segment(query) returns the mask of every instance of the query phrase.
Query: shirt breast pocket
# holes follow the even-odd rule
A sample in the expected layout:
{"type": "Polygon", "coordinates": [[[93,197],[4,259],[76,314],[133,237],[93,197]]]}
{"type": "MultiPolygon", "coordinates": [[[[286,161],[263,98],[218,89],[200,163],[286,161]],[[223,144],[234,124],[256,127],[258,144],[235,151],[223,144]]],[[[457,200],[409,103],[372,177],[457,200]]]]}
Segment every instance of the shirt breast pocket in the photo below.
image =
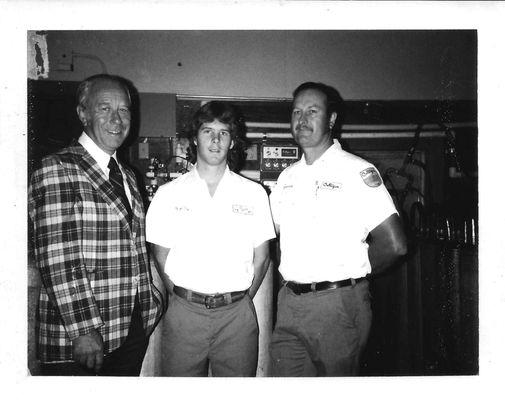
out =
{"type": "Polygon", "coordinates": [[[175,205],[164,221],[167,225],[167,229],[174,229],[177,233],[177,242],[182,241],[183,242],[187,241],[190,236],[191,238],[191,233],[195,226],[198,226],[198,216],[195,216],[195,213],[191,207],[181,204],[179,205],[175,205]]]}
{"type": "Polygon", "coordinates": [[[316,196],[319,202],[325,205],[329,205],[333,204],[337,205],[342,204],[345,200],[345,196],[343,192],[339,189],[330,189],[318,188],[316,196]]]}
{"type": "Polygon", "coordinates": [[[316,206],[320,211],[316,214],[321,217],[323,223],[325,221],[332,223],[337,223],[348,219],[350,214],[350,209],[347,197],[340,189],[320,189],[317,193],[317,202],[316,206]]]}
{"type": "MultiPolygon", "coordinates": [[[[253,206],[243,203],[240,204],[236,203],[237,204],[232,204],[228,214],[230,219],[228,220],[231,225],[231,230],[236,233],[240,232],[244,239],[254,232],[255,210],[253,206]]],[[[223,223],[223,228],[227,224],[223,223]]]]}
{"type": "Polygon", "coordinates": [[[297,200],[300,201],[301,199],[299,195],[297,197],[297,194],[294,188],[295,187],[290,186],[289,187],[285,187],[282,192],[282,196],[281,198],[280,205],[283,210],[287,209],[291,209],[295,207],[297,200]]]}

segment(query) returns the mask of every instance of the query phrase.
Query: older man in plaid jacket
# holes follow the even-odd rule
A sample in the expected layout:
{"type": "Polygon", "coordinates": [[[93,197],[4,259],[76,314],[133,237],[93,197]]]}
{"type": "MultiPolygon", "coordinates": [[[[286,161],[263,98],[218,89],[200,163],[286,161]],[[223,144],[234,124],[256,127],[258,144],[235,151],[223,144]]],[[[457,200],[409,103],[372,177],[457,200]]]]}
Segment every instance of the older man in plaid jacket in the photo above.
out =
{"type": "Polygon", "coordinates": [[[143,205],[133,172],[117,161],[116,150],[128,136],[130,125],[130,97],[127,84],[120,78],[107,75],[98,75],[87,79],[79,85],[77,113],[85,129],[82,135],[68,147],[43,159],[41,168],[34,172],[29,189],[29,214],[33,230],[33,245],[35,258],[42,280],[37,317],[38,345],[37,353],[43,375],[139,375],[149,336],[162,313],[163,298],[152,282],[150,264],[145,241],[143,205]]]}

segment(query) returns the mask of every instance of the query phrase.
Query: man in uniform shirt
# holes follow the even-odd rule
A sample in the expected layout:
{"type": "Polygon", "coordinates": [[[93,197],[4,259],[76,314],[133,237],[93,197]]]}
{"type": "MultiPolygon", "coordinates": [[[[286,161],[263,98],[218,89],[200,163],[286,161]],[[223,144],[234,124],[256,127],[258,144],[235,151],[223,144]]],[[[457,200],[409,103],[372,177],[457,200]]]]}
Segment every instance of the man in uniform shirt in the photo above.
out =
{"type": "Polygon", "coordinates": [[[144,213],[142,201],[133,172],[118,161],[116,151],[122,144],[130,131],[131,105],[128,85],[122,78],[108,75],[95,75],[82,82],[77,91],[77,112],[84,130],[79,139],[66,148],[43,159],[41,167],[33,173],[29,189],[29,214],[32,225],[35,262],[40,272],[43,285],[40,293],[37,316],[38,353],[43,375],[139,375],[148,343],[148,338],[162,314],[162,296],[153,285],[144,231],[144,213]]]}
{"type": "Polygon", "coordinates": [[[331,133],[341,112],[342,101],[335,89],[320,83],[306,82],[294,91],[291,125],[293,137],[303,151],[302,159],[282,172],[270,198],[275,227],[280,236],[281,260],[279,269],[283,280],[278,299],[278,314],[270,349],[274,376],[332,376],[355,375],[359,372],[359,359],[367,340],[371,324],[371,313],[367,274],[381,271],[406,253],[406,242],[399,216],[378,172],[372,164],[343,150],[337,141],[333,142],[331,133]]]}
{"type": "Polygon", "coordinates": [[[231,171],[226,162],[241,152],[243,126],[235,109],[226,103],[208,102],[194,115],[191,141],[196,147],[196,165],[191,171],[158,189],[147,213],[147,240],[153,244],[153,249],[158,265],[169,277],[167,284],[172,294],[164,323],[166,329],[167,369],[169,376],[207,376],[209,362],[213,376],[255,376],[258,353],[258,325],[252,300],[264,277],[269,261],[268,241],[275,237],[267,195],[261,186],[231,171]]]}

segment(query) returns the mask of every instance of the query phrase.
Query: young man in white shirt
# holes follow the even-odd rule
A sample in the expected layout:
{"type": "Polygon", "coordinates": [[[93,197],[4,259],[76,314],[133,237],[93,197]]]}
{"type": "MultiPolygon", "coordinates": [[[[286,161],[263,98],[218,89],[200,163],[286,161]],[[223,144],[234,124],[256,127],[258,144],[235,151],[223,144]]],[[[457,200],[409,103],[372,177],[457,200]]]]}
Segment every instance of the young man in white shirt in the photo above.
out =
{"type": "Polygon", "coordinates": [[[168,311],[165,317],[166,337],[166,366],[169,376],[207,376],[210,363],[213,376],[255,376],[258,353],[258,325],[252,300],[262,281],[269,263],[269,240],[275,237],[267,194],[261,186],[231,171],[228,162],[241,152],[245,128],[235,108],[225,102],[208,102],[194,115],[191,142],[196,148],[196,164],[193,170],[173,181],[160,187],[153,199],[147,214],[146,231],[159,267],[168,275],[167,285],[171,294],[168,311]]]}

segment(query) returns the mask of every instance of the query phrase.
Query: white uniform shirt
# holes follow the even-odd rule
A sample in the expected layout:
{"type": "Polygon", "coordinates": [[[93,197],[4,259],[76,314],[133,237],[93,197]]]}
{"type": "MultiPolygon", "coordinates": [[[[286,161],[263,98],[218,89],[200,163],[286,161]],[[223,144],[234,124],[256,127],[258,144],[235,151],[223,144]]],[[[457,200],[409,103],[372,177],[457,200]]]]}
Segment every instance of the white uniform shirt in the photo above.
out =
{"type": "Polygon", "coordinates": [[[196,168],[171,182],[160,187],[153,198],[146,216],[146,237],[147,241],[170,249],[165,265],[165,271],[174,284],[195,291],[206,293],[220,293],[244,290],[250,287],[254,276],[253,257],[254,248],[275,237],[272,219],[267,194],[261,186],[226,169],[212,198],[209,193],[206,182],[200,177],[196,168]]]}
{"type": "Polygon", "coordinates": [[[390,196],[372,164],[356,156],[342,150],[340,144],[335,143],[317,160],[311,165],[307,165],[304,158],[282,172],[270,197],[274,222],[280,226],[281,262],[280,271],[284,279],[307,283],[323,281],[336,281],[344,279],[362,277],[371,271],[368,255],[368,245],[365,240],[369,232],[391,215],[397,212],[390,196]]]}

